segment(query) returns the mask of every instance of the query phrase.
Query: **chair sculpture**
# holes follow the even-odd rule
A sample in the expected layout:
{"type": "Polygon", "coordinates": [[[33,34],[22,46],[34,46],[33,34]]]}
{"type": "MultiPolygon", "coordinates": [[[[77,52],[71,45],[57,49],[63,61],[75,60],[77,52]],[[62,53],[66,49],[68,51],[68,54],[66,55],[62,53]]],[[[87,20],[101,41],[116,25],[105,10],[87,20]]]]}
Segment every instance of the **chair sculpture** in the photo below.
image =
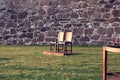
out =
{"type": "Polygon", "coordinates": [[[63,52],[64,54],[71,53],[72,53],[72,32],[66,32],[65,35],[65,40],[63,42],[59,42],[57,45],[57,47],[58,49],[57,48],[58,52],[63,52]]]}
{"type": "Polygon", "coordinates": [[[57,41],[53,42],[50,42],[50,51],[54,51],[53,50],[56,52],[58,52],[58,48],[57,44],[61,42],[63,42],[64,38],[64,32],[59,32],[58,35],[57,41]]]}

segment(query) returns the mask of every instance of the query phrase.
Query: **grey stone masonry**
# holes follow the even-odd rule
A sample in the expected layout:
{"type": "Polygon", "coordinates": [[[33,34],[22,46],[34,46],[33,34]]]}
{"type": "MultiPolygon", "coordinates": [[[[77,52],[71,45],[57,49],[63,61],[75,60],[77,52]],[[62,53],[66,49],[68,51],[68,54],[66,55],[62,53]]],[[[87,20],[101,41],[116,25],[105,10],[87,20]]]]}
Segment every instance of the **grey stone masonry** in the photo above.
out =
{"type": "Polygon", "coordinates": [[[0,0],[0,45],[45,45],[47,44],[51,41],[55,41],[57,38],[57,33],[60,31],[72,31],[73,33],[73,44],[76,45],[101,45],[112,44],[112,39],[115,37],[120,37],[120,1],[118,0],[112,3],[108,3],[108,0],[104,0],[100,3],[99,0],[0,0]]]}

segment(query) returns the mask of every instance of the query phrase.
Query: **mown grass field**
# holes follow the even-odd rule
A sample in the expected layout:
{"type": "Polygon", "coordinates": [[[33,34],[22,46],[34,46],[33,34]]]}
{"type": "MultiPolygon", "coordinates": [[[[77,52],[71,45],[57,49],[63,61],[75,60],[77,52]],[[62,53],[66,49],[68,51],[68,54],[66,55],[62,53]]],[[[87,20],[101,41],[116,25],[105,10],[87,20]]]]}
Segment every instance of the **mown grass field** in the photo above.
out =
{"type": "MultiPolygon", "coordinates": [[[[74,55],[64,56],[63,57],[51,55],[43,55],[42,53],[45,51],[49,51],[49,46],[0,46],[0,80],[102,80],[102,47],[75,47],[74,45],[73,49],[74,55]]],[[[111,72],[120,72],[120,54],[116,54],[110,53],[108,57],[109,61],[108,62],[108,71],[111,72]]],[[[109,77],[111,77],[110,75],[109,77]]]]}

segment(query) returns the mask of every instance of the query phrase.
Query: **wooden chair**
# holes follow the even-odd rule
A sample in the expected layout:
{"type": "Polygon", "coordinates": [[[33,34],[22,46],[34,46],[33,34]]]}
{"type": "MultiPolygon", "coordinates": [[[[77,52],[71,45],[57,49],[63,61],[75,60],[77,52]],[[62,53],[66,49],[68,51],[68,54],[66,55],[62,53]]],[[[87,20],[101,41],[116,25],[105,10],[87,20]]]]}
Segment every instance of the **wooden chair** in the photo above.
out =
{"type": "MultiPolygon", "coordinates": [[[[118,53],[120,53],[120,46],[103,46],[103,79],[101,80],[108,80],[107,77],[107,70],[108,64],[107,66],[108,60],[108,56],[109,52],[118,53]]],[[[115,78],[117,79],[108,79],[111,80],[120,80],[120,77],[119,79],[115,78]]]]}
{"type": "Polygon", "coordinates": [[[62,52],[61,51],[65,54],[66,53],[72,53],[72,34],[74,33],[70,32],[66,32],[65,35],[65,40],[62,42],[58,43],[57,47],[58,45],[58,50],[57,48],[58,52],[62,52]],[[60,49],[60,47],[61,47],[61,48],[60,49]]]}
{"type": "Polygon", "coordinates": [[[53,49],[56,53],[58,51],[58,47],[57,49],[58,45],[57,47],[58,43],[63,42],[64,38],[64,32],[59,32],[58,35],[57,41],[53,42],[50,42],[50,51],[53,51],[53,49]]]}

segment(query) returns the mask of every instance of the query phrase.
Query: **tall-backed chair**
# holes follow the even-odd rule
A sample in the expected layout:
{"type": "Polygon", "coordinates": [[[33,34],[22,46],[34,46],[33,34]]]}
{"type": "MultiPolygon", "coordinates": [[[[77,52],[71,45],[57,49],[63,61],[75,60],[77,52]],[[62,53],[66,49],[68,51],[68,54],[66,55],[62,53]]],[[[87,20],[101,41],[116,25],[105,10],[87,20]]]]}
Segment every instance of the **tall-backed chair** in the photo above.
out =
{"type": "Polygon", "coordinates": [[[53,42],[50,42],[50,51],[54,51],[53,50],[56,52],[58,52],[58,45],[57,47],[58,43],[60,43],[64,41],[64,32],[59,32],[58,34],[57,41],[53,42]]]}
{"type": "Polygon", "coordinates": [[[63,42],[59,43],[58,44],[57,46],[59,47],[57,47],[58,49],[57,48],[58,52],[63,52],[64,54],[68,53],[72,53],[72,34],[74,33],[70,32],[66,32],[65,35],[65,40],[63,42]]]}

